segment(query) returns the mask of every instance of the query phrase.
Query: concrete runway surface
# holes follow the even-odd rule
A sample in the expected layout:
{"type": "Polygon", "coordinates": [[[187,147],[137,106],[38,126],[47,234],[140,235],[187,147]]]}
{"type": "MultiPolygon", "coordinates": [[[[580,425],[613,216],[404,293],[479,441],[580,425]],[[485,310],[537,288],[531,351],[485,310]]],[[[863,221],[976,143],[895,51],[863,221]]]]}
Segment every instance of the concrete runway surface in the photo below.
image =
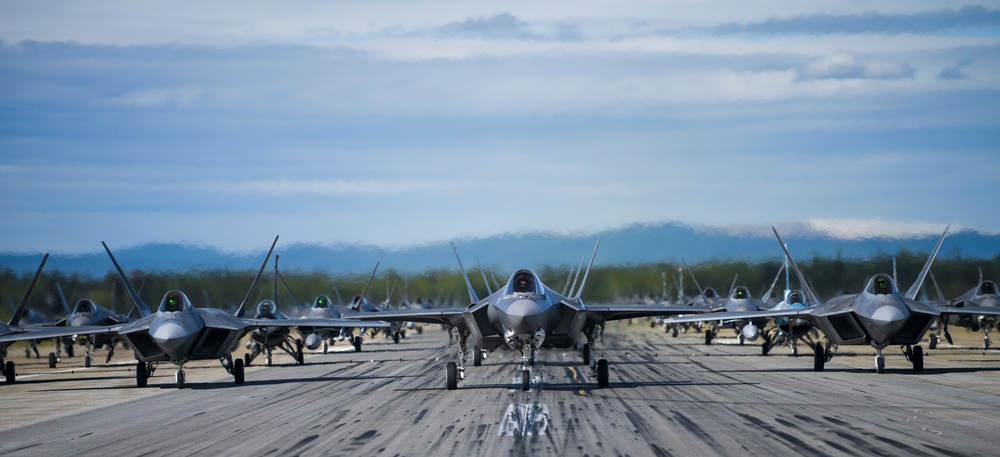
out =
{"type": "MultiPolygon", "coordinates": [[[[609,323],[601,352],[610,361],[611,386],[600,389],[577,351],[544,350],[536,360],[531,391],[521,392],[515,356],[509,352],[489,353],[482,367],[471,367],[457,391],[445,391],[444,365],[458,350],[436,326],[428,326],[421,336],[411,331],[398,345],[380,335],[357,354],[339,342],[331,354],[306,353],[306,366],[295,366],[287,355],[276,356],[274,367],[251,366],[246,372],[246,385],[236,386],[217,362],[189,363],[185,389],[174,388],[174,366],[161,364],[145,389],[136,388],[130,351],[119,348],[111,364],[82,369],[82,357],[67,358],[53,371],[43,360],[24,359],[21,345],[12,346],[9,358],[18,364],[18,383],[0,386],[0,455],[40,455],[456,455],[579,455],[583,456],[674,455],[856,455],[960,456],[996,454],[995,436],[1000,408],[1000,352],[976,350],[983,336],[955,328],[961,349],[945,344],[926,353],[924,372],[916,373],[897,350],[887,350],[886,374],[876,375],[872,348],[844,346],[822,373],[813,372],[811,352],[802,347],[802,357],[791,357],[789,348],[777,348],[763,358],[757,345],[738,346],[728,329],[710,347],[693,331],[674,338],[643,320],[609,323]]],[[[95,361],[103,361],[107,352],[95,351],[95,361]]]]}

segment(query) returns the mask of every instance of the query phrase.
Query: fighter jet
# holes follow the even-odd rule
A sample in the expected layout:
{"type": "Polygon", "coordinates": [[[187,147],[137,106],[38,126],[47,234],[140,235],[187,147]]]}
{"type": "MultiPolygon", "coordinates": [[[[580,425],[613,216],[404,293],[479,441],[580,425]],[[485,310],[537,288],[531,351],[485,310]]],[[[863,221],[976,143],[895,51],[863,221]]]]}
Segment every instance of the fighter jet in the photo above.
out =
{"type": "Polygon", "coordinates": [[[139,319],[115,328],[120,337],[132,348],[137,359],[136,372],[137,387],[145,387],[159,362],[170,362],[176,365],[175,380],[179,389],[184,387],[185,379],[184,364],[192,360],[219,359],[222,365],[234,378],[235,384],[240,385],[244,383],[244,361],[241,357],[233,360],[232,353],[241,338],[248,332],[256,328],[275,327],[293,327],[303,325],[314,327],[352,327],[364,325],[370,327],[384,327],[390,325],[385,322],[365,322],[330,319],[285,320],[273,319],[252,319],[240,317],[262,273],[278,239],[276,237],[246,295],[234,315],[212,308],[195,308],[184,293],[179,290],[170,290],[164,295],[156,312],[152,312],[132,286],[106,243],[102,242],[121,279],[142,315],[139,319]]]}
{"type": "MultiPolygon", "coordinates": [[[[923,349],[918,344],[931,325],[935,317],[957,314],[968,315],[984,314],[1000,315],[1000,308],[986,307],[958,308],[929,306],[914,300],[947,233],[946,228],[913,285],[903,295],[899,291],[895,282],[888,274],[878,273],[870,278],[861,293],[839,296],[813,307],[796,310],[789,309],[773,311],[726,313],[728,318],[778,317],[797,318],[808,321],[824,333],[828,341],[825,347],[821,342],[814,346],[814,371],[823,371],[826,362],[832,359],[839,345],[871,345],[877,352],[875,359],[877,373],[884,373],[885,364],[883,349],[891,345],[900,345],[905,355],[916,371],[923,370],[923,349]]],[[[771,227],[808,296],[815,296],[776,230],[771,227]]],[[[671,318],[677,321],[694,321],[697,317],[671,318]]]]}
{"type": "Polygon", "coordinates": [[[16,367],[13,361],[3,362],[9,347],[13,342],[66,337],[73,335],[108,331],[111,327],[45,327],[41,326],[35,327],[21,326],[20,321],[24,315],[28,299],[49,256],[47,252],[43,258],[18,306],[7,324],[0,323],[0,368],[8,384],[14,383],[16,376],[16,367]]]}
{"type": "MultiPolygon", "coordinates": [[[[128,317],[114,312],[98,305],[88,298],[82,298],[76,302],[71,312],[57,321],[53,325],[70,327],[93,326],[111,326],[123,324],[129,322],[128,317]]],[[[105,346],[109,348],[105,363],[109,363],[113,356],[115,347],[119,341],[117,333],[109,331],[104,333],[89,335],[78,335],[62,339],[68,354],[72,358],[72,344],[84,346],[85,350],[84,366],[89,368],[92,362],[91,349],[95,347],[99,349],[105,346]]],[[[49,368],[55,368],[60,357],[59,351],[60,347],[57,341],[57,353],[48,353],[49,368]]],[[[58,294],[64,307],[68,307],[61,288],[57,285],[58,294]]]]}
{"type": "Polygon", "coordinates": [[[459,338],[459,360],[446,363],[446,386],[448,390],[455,390],[459,381],[464,379],[468,354],[467,345],[470,335],[475,343],[473,351],[473,366],[481,365],[484,350],[492,351],[498,349],[518,351],[521,355],[521,390],[530,390],[531,371],[536,352],[543,348],[574,348],[583,334],[587,342],[583,346],[583,364],[590,365],[600,387],[609,385],[609,366],[606,358],[596,359],[594,345],[601,339],[606,322],[612,320],[685,313],[704,312],[708,309],[683,306],[648,305],[616,305],[588,306],[583,303],[581,296],[599,245],[599,240],[579,287],[564,295],[544,285],[534,271],[527,269],[519,269],[513,272],[505,284],[485,298],[478,298],[453,244],[454,251],[465,280],[471,302],[467,307],[423,310],[394,310],[357,316],[358,318],[394,321],[409,321],[449,325],[457,331],[459,338]]]}
{"type": "MultiPolygon", "coordinates": [[[[949,307],[965,308],[972,306],[1000,309],[1000,292],[995,282],[980,278],[979,284],[960,296],[948,302],[949,307]]],[[[954,344],[948,329],[949,325],[956,325],[967,328],[972,331],[982,330],[984,334],[983,346],[985,351],[991,347],[990,331],[998,324],[997,315],[952,314],[948,319],[941,318],[942,329],[948,342],[954,344]]],[[[932,334],[929,345],[930,349],[935,349],[937,335],[932,334]]]]}
{"type": "MultiPolygon", "coordinates": [[[[363,335],[368,328],[360,326],[354,326],[343,328],[315,328],[303,325],[298,328],[305,341],[305,347],[311,350],[316,350],[322,343],[323,353],[327,353],[329,345],[333,345],[336,340],[349,339],[356,352],[361,352],[363,339],[361,335],[353,335],[353,328],[360,328],[359,333],[363,335]]],[[[362,311],[377,312],[377,308],[370,307],[370,303],[363,299],[374,277],[380,262],[377,262],[361,294],[355,297],[352,303],[352,307],[337,306],[333,305],[329,297],[325,295],[320,295],[315,298],[312,306],[302,319],[340,319],[344,317],[344,313],[362,311]],[[362,308],[366,303],[368,307],[362,308]]],[[[340,296],[335,285],[335,290],[339,302],[340,296]]]]}

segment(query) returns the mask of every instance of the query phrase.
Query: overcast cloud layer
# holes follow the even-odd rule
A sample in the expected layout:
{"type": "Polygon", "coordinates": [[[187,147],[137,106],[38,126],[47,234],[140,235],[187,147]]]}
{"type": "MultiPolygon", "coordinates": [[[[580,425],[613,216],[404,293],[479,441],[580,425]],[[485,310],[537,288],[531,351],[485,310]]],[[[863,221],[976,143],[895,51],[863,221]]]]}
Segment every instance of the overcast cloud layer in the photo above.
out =
{"type": "Polygon", "coordinates": [[[640,222],[674,221],[720,227],[810,226],[843,237],[937,233],[944,225],[1000,233],[1000,2],[642,2],[231,2],[0,2],[0,225],[0,251],[94,252],[102,239],[120,246],[156,241],[197,243],[233,250],[261,249],[278,232],[284,242],[371,243],[392,247],[465,237],[544,230],[578,234],[640,222]]]}

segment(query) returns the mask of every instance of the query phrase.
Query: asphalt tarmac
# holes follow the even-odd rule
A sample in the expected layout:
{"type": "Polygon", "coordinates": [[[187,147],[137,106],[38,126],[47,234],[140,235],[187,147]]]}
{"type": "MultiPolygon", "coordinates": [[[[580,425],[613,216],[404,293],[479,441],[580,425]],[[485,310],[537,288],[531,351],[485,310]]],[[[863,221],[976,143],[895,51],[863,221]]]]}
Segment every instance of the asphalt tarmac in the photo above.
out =
{"type": "MultiPolygon", "coordinates": [[[[471,367],[457,391],[446,391],[444,366],[458,350],[435,325],[419,336],[411,332],[398,345],[380,336],[365,343],[363,353],[338,343],[330,354],[306,353],[306,366],[295,366],[287,355],[276,356],[274,367],[250,366],[245,385],[237,386],[216,361],[189,363],[184,390],[175,389],[173,365],[160,365],[146,388],[136,388],[130,351],[119,348],[111,364],[82,368],[82,357],[64,358],[58,369],[49,369],[45,360],[24,359],[22,345],[12,347],[8,359],[18,363],[18,383],[0,386],[0,454],[5,456],[36,455],[456,455],[520,456],[527,455],[635,456],[644,455],[859,455],[960,456],[996,454],[994,438],[1000,409],[1000,351],[982,352],[982,335],[955,329],[961,349],[945,344],[925,354],[925,371],[915,373],[898,350],[887,350],[886,374],[876,375],[872,348],[844,346],[823,372],[813,372],[811,352],[804,347],[796,358],[787,347],[761,358],[759,345],[737,346],[733,331],[724,331],[710,347],[693,331],[675,338],[641,320],[609,324],[601,352],[610,362],[610,387],[600,389],[577,351],[544,350],[536,360],[531,391],[521,392],[516,356],[509,352],[489,353],[482,367],[471,367]]],[[[95,351],[95,362],[103,361],[106,351],[95,351]]]]}

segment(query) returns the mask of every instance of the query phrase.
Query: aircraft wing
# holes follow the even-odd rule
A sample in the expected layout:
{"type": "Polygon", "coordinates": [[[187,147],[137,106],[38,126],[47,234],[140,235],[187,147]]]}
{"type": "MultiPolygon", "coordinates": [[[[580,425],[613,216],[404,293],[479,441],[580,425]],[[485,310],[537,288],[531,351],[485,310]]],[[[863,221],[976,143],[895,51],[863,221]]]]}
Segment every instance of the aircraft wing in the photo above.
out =
{"type": "Polygon", "coordinates": [[[460,308],[447,308],[426,310],[416,309],[407,309],[383,311],[375,313],[363,313],[349,314],[342,316],[346,319],[355,319],[365,321],[413,322],[449,325],[456,326],[464,325],[464,314],[467,308],[462,307],[460,308]]]}
{"type": "Polygon", "coordinates": [[[942,315],[950,314],[959,315],[981,315],[1000,316],[1000,307],[992,306],[968,306],[955,308],[943,306],[939,308],[942,315]]]}
{"type": "Polygon", "coordinates": [[[710,312],[710,308],[702,306],[664,305],[648,305],[636,304],[634,305],[588,305],[586,308],[589,315],[596,318],[601,321],[607,321],[636,318],[658,316],[675,316],[685,314],[697,314],[710,312]]]}
{"type": "Polygon", "coordinates": [[[333,328],[347,328],[345,327],[358,328],[362,327],[369,328],[385,328],[390,327],[390,323],[382,320],[378,321],[363,321],[347,319],[328,319],[322,318],[300,319],[267,319],[241,318],[248,328],[283,327],[333,328]]]}
{"type": "Polygon", "coordinates": [[[679,323],[704,322],[726,320],[737,320],[767,318],[792,317],[799,317],[811,321],[816,317],[813,311],[817,308],[806,308],[804,309],[793,309],[731,312],[714,312],[702,314],[678,316],[669,318],[665,321],[666,324],[679,323]]]}
{"type": "Polygon", "coordinates": [[[10,333],[0,336],[0,343],[40,339],[45,339],[78,335],[88,335],[104,333],[114,333],[113,326],[81,326],[77,327],[55,326],[41,326],[37,327],[22,327],[12,328],[10,333]]]}

